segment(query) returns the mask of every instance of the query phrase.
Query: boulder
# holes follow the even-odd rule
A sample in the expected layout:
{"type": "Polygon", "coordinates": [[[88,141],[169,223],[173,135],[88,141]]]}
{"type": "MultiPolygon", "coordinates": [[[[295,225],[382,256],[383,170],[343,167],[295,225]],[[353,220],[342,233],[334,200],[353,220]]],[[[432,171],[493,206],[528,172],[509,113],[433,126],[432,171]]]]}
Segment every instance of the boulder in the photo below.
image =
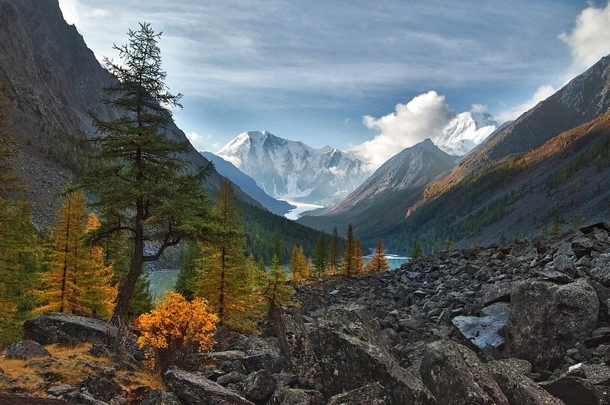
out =
{"type": "Polygon", "coordinates": [[[202,376],[193,374],[182,370],[174,369],[166,372],[163,376],[163,380],[168,388],[186,405],[252,405],[252,402],[212,381],[202,376]]]}
{"type": "Polygon", "coordinates": [[[310,335],[316,355],[320,362],[324,398],[329,398],[337,394],[356,389],[373,382],[379,382],[385,389],[388,399],[394,403],[425,404],[436,404],[436,401],[420,380],[401,367],[392,355],[388,344],[384,340],[377,321],[369,313],[356,306],[332,308],[319,315],[312,328],[310,335]]]}
{"type": "Polygon", "coordinates": [[[144,399],[139,405],[183,405],[176,395],[170,392],[160,389],[156,389],[151,391],[146,395],[144,399]]]}
{"type": "Polygon", "coordinates": [[[482,317],[459,316],[452,318],[452,322],[463,336],[466,339],[480,349],[487,349],[488,347],[499,348],[503,348],[504,344],[504,337],[499,334],[500,330],[504,328],[508,320],[509,314],[508,310],[505,312],[494,315],[482,317]]]}
{"type": "Polygon", "coordinates": [[[356,405],[387,405],[391,404],[388,399],[383,386],[377,382],[368,384],[360,388],[333,396],[327,403],[327,405],[341,405],[345,404],[356,405]]]}
{"type": "Polygon", "coordinates": [[[552,395],[562,400],[567,405],[599,405],[599,400],[594,385],[589,381],[582,378],[571,376],[564,376],[551,382],[541,383],[541,386],[552,395]]]}
{"type": "Polygon", "coordinates": [[[515,359],[505,359],[490,362],[486,364],[499,386],[511,405],[565,405],[564,402],[550,394],[526,375],[531,371],[531,364],[525,360],[515,359]]]}
{"type": "Polygon", "coordinates": [[[267,405],[327,405],[320,391],[299,389],[292,389],[285,387],[279,387],[275,392],[267,405]]]}
{"type": "Polygon", "coordinates": [[[6,349],[5,354],[5,359],[18,359],[25,360],[34,358],[51,357],[51,353],[39,343],[33,340],[24,340],[12,344],[6,349]]]}
{"type": "Polygon", "coordinates": [[[100,376],[95,375],[88,377],[79,384],[80,388],[85,388],[94,398],[102,400],[107,402],[111,399],[121,394],[122,390],[121,386],[114,381],[110,379],[100,376]]]}
{"type": "Polygon", "coordinates": [[[259,371],[249,374],[244,381],[243,392],[245,398],[259,405],[266,404],[274,392],[277,386],[277,382],[271,373],[263,369],[259,371]]]}
{"type": "Polygon", "coordinates": [[[585,279],[579,279],[572,283],[561,285],[544,281],[528,281],[515,290],[511,297],[510,314],[506,329],[505,340],[505,352],[507,356],[525,359],[531,362],[535,370],[552,370],[561,366],[564,354],[566,350],[573,347],[580,340],[585,339],[597,325],[599,306],[598,298],[592,286],[585,279]]]}
{"type": "Polygon", "coordinates": [[[420,368],[420,373],[425,384],[436,398],[440,404],[453,405],[469,404],[473,405],[482,404],[508,405],[509,403],[507,399],[489,371],[479,360],[474,352],[464,346],[452,341],[436,341],[427,345],[420,368]]]}

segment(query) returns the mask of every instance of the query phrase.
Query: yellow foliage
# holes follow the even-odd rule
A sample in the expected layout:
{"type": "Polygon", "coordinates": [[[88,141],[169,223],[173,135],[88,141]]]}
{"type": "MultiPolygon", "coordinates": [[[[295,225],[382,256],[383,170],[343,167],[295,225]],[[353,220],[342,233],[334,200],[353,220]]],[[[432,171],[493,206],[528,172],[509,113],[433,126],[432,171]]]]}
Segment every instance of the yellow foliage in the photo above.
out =
{"type": "Polygon", "coordinates": [[[152,360],[153,367],[158,371],[163,371],[173,365],[177,365],[182,360],[188,346],[196,344],[200,353],[209,349],[215,344],[213,336],[219,318],[210,311],[206,300],[198,298],[189,303],[181,294],[174,292],[169,292],[163,301],[159,302],[151,312],[141,315],[138,320],[142,333],[138,340],[139,345],[147,352],[147,356],[152,360]]]}

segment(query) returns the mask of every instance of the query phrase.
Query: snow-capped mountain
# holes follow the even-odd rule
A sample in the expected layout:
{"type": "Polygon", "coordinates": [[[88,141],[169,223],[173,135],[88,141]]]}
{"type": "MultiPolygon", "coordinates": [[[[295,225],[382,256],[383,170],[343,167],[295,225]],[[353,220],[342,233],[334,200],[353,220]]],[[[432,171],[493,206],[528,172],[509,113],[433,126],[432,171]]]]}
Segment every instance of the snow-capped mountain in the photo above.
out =
{"type": "Polygon", "coordinates": [[[321,149],[315,149],[303,143],[280,138],[268,132],[250,131],[241,134],[217,152],[217,155],[231,162],[243,172],[253,178],[264,191],[273,197],[326,206],[338,202],[361,184],[370,173],[366,172],[365,163],[354,155],[328,146],[321,149]]]}
{"type": "Polygon", "coordinates": [[[238,186],[243,191],[258,202],[264,207],[271,212],[278,215],[284,215],[288,212],[297,207],[285,201],[278,200],[270,196],[256,184],[254,179],[242,172],[231,163],[210,152],[200,152],[208,161],[213,163],[216,170],[221,176],[225,177],[238,186]]]}
{"type": "Polygon", "coordinates": [[[477,146],[498,128],[498,124],[491,115],[485,112],[475,109],[472,111],[464,112],[457,115],[443,130],[440,135],[432,139],[435,145],[448,154],[461,156],[466,154],[477,146]]]}

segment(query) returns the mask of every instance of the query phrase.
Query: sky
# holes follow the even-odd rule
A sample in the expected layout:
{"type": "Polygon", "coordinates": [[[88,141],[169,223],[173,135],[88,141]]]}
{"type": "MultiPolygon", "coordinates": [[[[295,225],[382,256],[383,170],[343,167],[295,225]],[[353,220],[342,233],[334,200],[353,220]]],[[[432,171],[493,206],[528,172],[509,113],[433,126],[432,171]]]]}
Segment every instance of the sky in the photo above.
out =
{"type": "Polygon", "coordinates": [[[174,119],[198,150],[216,151],[244,131],[268,131],[282,138],[301,141],[317,149],[326,145],[363,154],[382,162],[403,149],[435,135],[458,113],[484,109],[500,122],[515,118],[547,97],[610,52],[610,6],[607,0],[426,0],[378,0],[183,0],[172,2],[164,0],[58,0],[67,23],[74,24],[98,59],[105,56],[118,61],[114,46],[128,43],[127,30],[137,30],[140,22],[148,22],[156,32],[163,32],[159,44],[170,93],[183,93],[183,109],[174,112],[174,119]]]}

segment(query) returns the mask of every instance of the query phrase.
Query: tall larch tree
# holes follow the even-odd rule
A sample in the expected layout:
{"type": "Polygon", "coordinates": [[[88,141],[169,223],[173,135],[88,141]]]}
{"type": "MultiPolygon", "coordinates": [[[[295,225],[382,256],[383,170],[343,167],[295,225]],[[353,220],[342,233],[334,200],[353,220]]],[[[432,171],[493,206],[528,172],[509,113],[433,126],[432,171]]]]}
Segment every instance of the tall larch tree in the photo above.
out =
{"type": "Polygon", "coordinates": [[[41,295],[44,305],[39,308],[39,312],[50,311],[55,311],[107,318],[111,315],[116,295],[116,288],[112,283],[112,266],[105,265],[103,251],[99,246],[86,246],[84,239],[86,233],[95,229],[99,226],[99,222],[94,214],[86,214],[86,198],[82,191],[78,190],[68,194],[58,210],[57,218],[52,231],[52,240],[49,248],[48,259],[48,270],[41,274],[44,284],[41,295]]]}
{"type": "Polygon", "coordinates": [[[329,269],[331,274],[336,274],[341,265],[340,255],[339,248],[339,241],[338,232],[336,226],[334,226],[329,246],[329,269]]]}
{"type": "Polygon", "coordinates": [[[247,299],[252,290],[245,257],[245,236],[243,230],[243,226],[236,199],[231,183],[225,178],[218,193],[212,213],[213,217],[209,238],[201,243],[201,250],[202,256],[197,265],[198,273],[198,280],[195,295],[206,299],[210,307],[218,316],[220,325],[225,325],[240,330],[247,330],[252,327],[247,320],[247,299]]]}
{"type": "Polygon", "coordinates": [[[176,245],[185,239],[194,238],[203,229],[208,218],[206,197],[201,186],[207,171],[202,168],[194,169],[183,159],[189,143],[175,134],[171,111],[166,107],[179,107],[180,94],[174,95],[169,92],[164,82],[166,74],[161,68],[161,54],[157,43],[161,35],[154,32],[149,23],[141,23],[137,31],[128,30],[129,44],[113,47],[118,51],[121,62],[116,62],[104,57],[105,68],[118,79],[116,84],[105,89],[107,97],[104,101],[121,114],[119,118],[107,121],[90,112],[98,135],[90,140],[97,147],[93,158],[96,162],[95,168],[87,172],[83,177],[81,186],[95,194],[97,199],[93,204],[102,221],[92,238],[99,239],[121,235],[130,241],[130,266],[121,287],[112,319],[115,323],[124,322],[129,303],[146,262],[157,260],[168,247],[176,245]]]}
{"type": "Polygon", "coordinates": [[[352,277],[356,272],[356,264],[354,260],[355,246],[355,241],[354,241],[352,224],[350,223],[348,227],[342,265],[340,273],[348,277],[352,277]]]}
{"type": "Polygon", "coordinates": [[[354,255],[353,259],[355,271],[353,272],[357,275],[360,275],[364,273],[365,267],[364,259],[363,255],[362,246],[362,242],[360,238],[356,238],[354,246],[354,255]]]}
{"type": "Polygon", "coordinates": [[[368,264],[368,271],[372,273],[378,273],[385,272],[389,270],[389,264],[386,257],[385,250],[383,244],[382,238],[379,237],[377,240],[375,249],[373,253],[370,261],[368,264]]]}
{"type": "Polygon", "coordinates": [[[7,128],[10,106],[5,96],[0,82],[0,306],[2,310],[0,314],[0,347],[15,340],[19,340],[22,330],[21,323],[29,316],[34,304],[30,293],[35,281],[39,267],[40,251],[38,238],[34,229],[29,205],[22,195],[24,188],[14,168],[16,163],[12,160],[18,156],[17,146],[7,128]]]}
{"type": "Polygon", "coordinates": [[[325,233],[321,233],[316,242],[314,249],[312,253],[312,261],[315,275],[319,275],[324,274],[328,266],[328,247],[326,241],[325,233]]]}
{"type": "Polygon", "coordinates": [[[293,248],[292,256],[290,261],[289,268],[291,275],[292,282],[296,283],[301,280],[305,280],[310,277],[309,270],[308,261],[304,253],[303,247],[295,245],[293,248]]]}

